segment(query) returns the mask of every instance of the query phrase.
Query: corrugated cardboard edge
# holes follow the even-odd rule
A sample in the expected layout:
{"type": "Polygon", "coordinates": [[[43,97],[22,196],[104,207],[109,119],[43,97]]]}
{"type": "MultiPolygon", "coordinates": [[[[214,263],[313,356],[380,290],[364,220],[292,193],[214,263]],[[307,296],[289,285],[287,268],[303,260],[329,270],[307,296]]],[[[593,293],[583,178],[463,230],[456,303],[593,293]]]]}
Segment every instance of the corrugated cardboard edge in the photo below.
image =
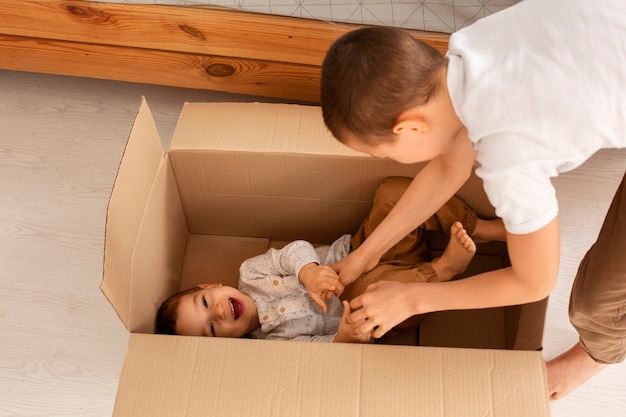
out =
{"type": "Polygon", "coordinates": [[[164,155],[158,132],[146,100],[143,96],[120,163],[107,209],[103,266],[103,278],[100,288],[114,308],[120,319],[129,330],[130,328],[130,295],[132,256],[137,236],[152,187],[153,182],[164,155]],[[115,211],[123,212],[125,215],[111,215],[115,211]],[[127,171],[132,171],[138,175],[130,175],[127,171]],[[109,243],[115,241],[115,246],[109,243]]]}

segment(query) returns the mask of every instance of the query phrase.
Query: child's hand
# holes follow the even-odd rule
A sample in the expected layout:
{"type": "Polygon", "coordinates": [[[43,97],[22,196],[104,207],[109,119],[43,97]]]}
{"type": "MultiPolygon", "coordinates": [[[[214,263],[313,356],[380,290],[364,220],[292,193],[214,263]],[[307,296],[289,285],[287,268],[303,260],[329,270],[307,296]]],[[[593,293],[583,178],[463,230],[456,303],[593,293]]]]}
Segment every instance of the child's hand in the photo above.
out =
{"type": "Polygon", "coordinates": [[[338,331],[333,341],[336,343],[367,343],[371,338],[371,332],[363,333],[359,333],[357,323],[351,322],[350,317],[351,312],[349,303],[345,299],[342,303],[344,308],[338,331]]]}
{"type": "Polygon", "coordinates": [[[330,267],[314,263],[310,263],[301,268],[299,275],[299,279],[304,285],[314,302],[326,313],[328,309],[325,300],[331,297],[336,289],[339,282],[338,276],[330,267]]]}

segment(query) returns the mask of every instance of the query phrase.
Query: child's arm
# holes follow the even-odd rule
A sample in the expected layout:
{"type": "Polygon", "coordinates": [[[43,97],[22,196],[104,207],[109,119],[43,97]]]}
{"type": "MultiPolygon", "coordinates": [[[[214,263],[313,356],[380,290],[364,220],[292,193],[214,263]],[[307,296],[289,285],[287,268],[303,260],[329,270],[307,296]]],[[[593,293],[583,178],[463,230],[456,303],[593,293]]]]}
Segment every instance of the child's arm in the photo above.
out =
{"type": "Polygon", "coordinates": [[[365,293],[351,301],[351,307],[354,311],[349,319],[358,324],[358,330],[363,333],[372,333],[372,337],[380,337],[396,325],[412,315],[445,310],[485,308],[520,304],[540,300],[546,297],[553,287],[557,277],[559,260],[559,234],[558,217],[536,232],[523,235],[506,234],[511,267],[485,273],[461,280],[442,283],[413,283],[381,282],[371,285],[365,293]]]}
{"type": "MultiPolygon", "coordinates": [[[[240,267],[240,278],[239,289],[243,291],[250,291],[254,288],[263,288],[263,284],[259,284],[258,280],[265,280],[268,276],[293,277],[292,290],[297,290],[297,280],[301,281],[316,304],[326,313],[327,307],[324,300],[330,297],[335,289],[338,282],[338,276],[330,267],[320,266],[320,260],[313,246],[309,242],[298,240],[290,243],[281,249],[271,249],[264,254],[246,260],[240,267]],[[258,282],[255,284],[251,284],[253,280],[258,282]]],[[[265,288],[264,295],[268,297],[273,293],[272,288],[265,288]]]]}
{"type": "Polygon", "coordinates": [[[273,333],[268,335],[266,339],[281,340],[289,340],[313,342],[355,343],[368,343],[371,338],[371,334],[359,334],[355,325],[349,321],[350,307],[348,301],[343,301],[343,311],[341,321],[337,333],[324,335],[315,335],[303,334],[287,339],[278,335],[273,333]]]}
{"type": "Polygon", "coordinates": [[[285,276],[296,276],[301,268],[306,265],[313,262],[320,263],[319,257],[311,243],[301,240],[291,242],[281,249],[270,248],[266,253],[250,258],[243,262],[240,268],[240,280],[250,281],[254,280],[263,279],[270,275],[285,276]]]}
{"type": "Polygon", "coordinates": [[[464,129],[455,140],[449,152],[435,157],[418,173],[394,208],[362,245],[341,261],[332,266],[339,274],[340,280],[343,285],[348,285],[358,278],[362,273],[372,269],[376,265],[383,254],[409,233],[423,223],[452,197],[470,176],[475,158],[475,153],[464,129]]]}

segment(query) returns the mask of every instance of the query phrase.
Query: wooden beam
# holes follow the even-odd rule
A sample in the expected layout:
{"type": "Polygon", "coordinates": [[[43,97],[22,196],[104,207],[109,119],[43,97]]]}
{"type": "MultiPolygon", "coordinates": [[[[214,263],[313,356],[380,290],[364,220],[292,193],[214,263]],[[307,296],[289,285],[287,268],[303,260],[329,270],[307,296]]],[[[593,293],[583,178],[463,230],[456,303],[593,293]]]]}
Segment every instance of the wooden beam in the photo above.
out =
{"type": "Polygon", "coordinates": [[[181,87],[222,91],[309,102],[319,102],[320,67],[249,59],[152,50],[119,46],[97,45],[73,42],[38,39],[0,35],[0,68],[14,70],[98,78],[181,87]]]}
{"type": "MultiPolygon", "coordinates": [[[[1,0],[0,5],[0,68],[7,69],[99,78],[241,93],[311,102],[319,102],[320,67],[328,47],[341,35],[360,26],[228,10],[191,7],[103,3],[74,0],[1,0]]],[[[412,31],[414,36],[445,52],[449,35],[429,32],[412,31]]]]}
{"type": "MultiPolygon", "coordinates": [[[[337,24],[315,20],[251,13],[220,9],[149,5],[103,3],[72,0],[1,0],[0,5],[0,33],[10,35],[81,42],[214,55],[240,57],[315,65],[320,65],[328,48],[334,40],[343,34],[360,26],[347,24],[337,24]]],[[[431,44],[444,52],[447,47],[447,35],[430,32],[412,31],[416,36],[431,44]]]]}

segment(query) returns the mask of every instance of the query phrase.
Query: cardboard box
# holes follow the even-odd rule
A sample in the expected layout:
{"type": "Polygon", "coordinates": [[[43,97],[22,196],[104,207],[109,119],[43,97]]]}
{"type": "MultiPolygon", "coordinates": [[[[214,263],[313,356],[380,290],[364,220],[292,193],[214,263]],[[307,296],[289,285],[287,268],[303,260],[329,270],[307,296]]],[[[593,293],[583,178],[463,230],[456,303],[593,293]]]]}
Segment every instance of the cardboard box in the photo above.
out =
{"type": "MultiPolygon", "coordinates": [[[[369,211],[376,185],[388,175],[414,176],[420,166],[402,165],[356,153],[334,140],[323,125],[319,107],[260,103],[210,103],[185,105],[168,152],[163,151],[149,108],[143,101],[128,140],[108,208],[102,289],[131,334],[114,410],[114,416],[379,416],[385,415],[472,416],[549,416],[544,362],[540,352],[546,301],[514,307],[463,312],[444,312],[427,315],[413,341],[422,346],[365,345],[285,342],[153,335],[154,315],[161,302],[173,292],[204,282],[220,282],[236,286],[240,262],[282,242],[301,239],[328,244],[341,234],[354,232],[369,211]]],[[[481,245],[469,273],[508,265],[504,245],[481,245]]],[[[483,217],[494,216],[478,178],[473,176],[458,194],[483,217]]]]}

